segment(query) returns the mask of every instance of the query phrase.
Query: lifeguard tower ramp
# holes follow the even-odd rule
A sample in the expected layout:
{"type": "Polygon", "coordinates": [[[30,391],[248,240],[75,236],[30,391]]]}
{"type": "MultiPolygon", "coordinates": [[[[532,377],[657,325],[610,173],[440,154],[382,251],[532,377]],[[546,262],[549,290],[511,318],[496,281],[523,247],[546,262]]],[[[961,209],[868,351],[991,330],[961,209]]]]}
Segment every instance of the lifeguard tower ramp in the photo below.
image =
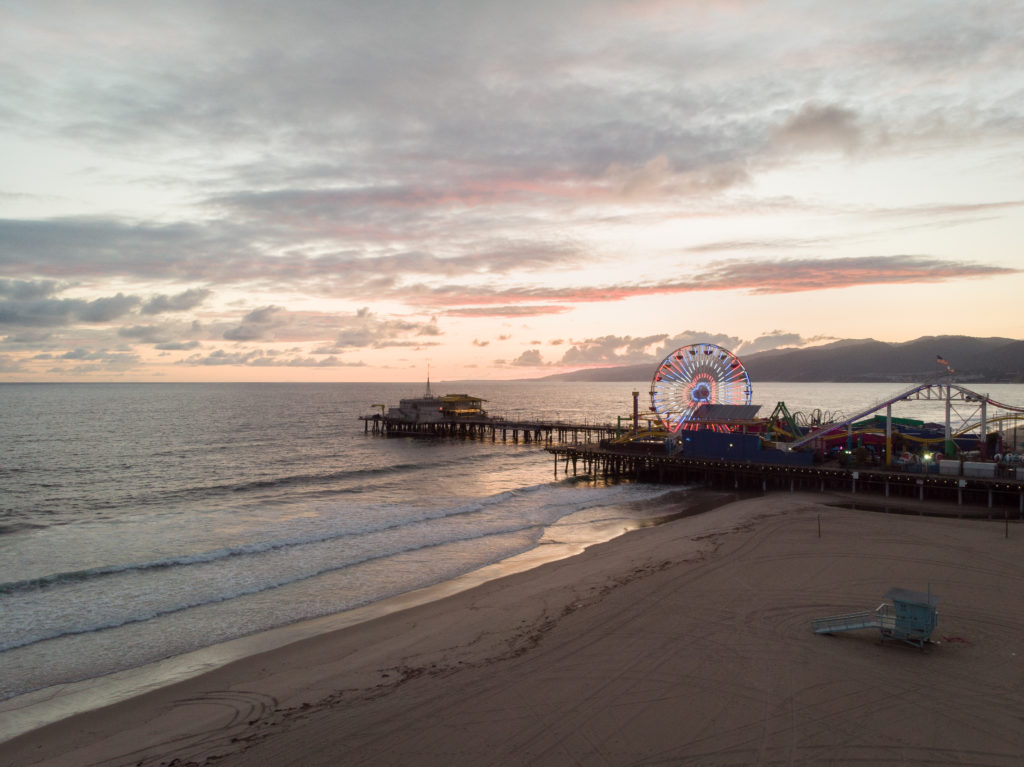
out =
{"type": "Polygon", "coordinates": [[[901,588],[892,588],[883,596],[890,602],[883,602],[877,609],[814,619],[812,626],[816,634],[833,634],[849,631],[869,629],[879,629],[881,641],[896,640],[921,648],[928,640],[937,623],[937,609],[938,597],[930,593],[923,593],[901,588]]]}

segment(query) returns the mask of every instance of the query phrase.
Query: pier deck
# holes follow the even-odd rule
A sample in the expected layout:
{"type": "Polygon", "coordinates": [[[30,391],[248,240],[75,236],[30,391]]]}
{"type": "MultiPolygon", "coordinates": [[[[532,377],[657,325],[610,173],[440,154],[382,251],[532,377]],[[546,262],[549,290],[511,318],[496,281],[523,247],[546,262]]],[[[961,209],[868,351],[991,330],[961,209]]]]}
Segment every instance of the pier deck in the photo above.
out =
{"type": "Polygon", "coordinates": [[[617,426],[610,424],[583,424],[541,419],[511,419],[490,417],[451,419],[432,422],[412,422],[379,414],[358,417],[364,424],[364,432],[392,436],[418,436],[478,439],[518,443],[562,444],[571,445],[596,443],[616,436],[617,426]]]}
{"type": "Polygon", "coordinates": [[[556,477],[561,464],[564,474],[616,477],[671,484],[698,484],[713,488],[750,492],[807,491],[840,493],[864,497],[864,505],[899,502],[908,499],[955,504],[957,515],[993,515],[997,506],[1008,519],[1011,508],[1016,510],[1016,517],[1024,521],[1024,480],[914,473],[893,468],[845,468],[833,465],[794,466],[670,454],[662,447],[644,443],[607,444],[607,440],[620,436],[621,428],[612,424],[583,424],[541,419],[471,418],[424,423],[412,423],[376,414],[360,416],[365,432],[386,436],[456,438],[541,446],[553,455],[556,477]]]}
{"type": "Polygon", "coordinates": [[[553,455],[556,477],[561,463],[564,473],[623,477],[646,481],[686,484],[698,484],[713,488],[756,492],[789,491],[837,492],[865,496],[865,504],[893,499],[935,500],[986,511],[990,518],[996,505],[1008,515],[1009,509],[1016,508],[1018,518],[1024,521],[1024,481],[1015,479],[917,474],[894,469],[846,468],[832,465],[794,466],[668,454],[653,447],[582,445],[551,445],[544,448],[553,455]]]}

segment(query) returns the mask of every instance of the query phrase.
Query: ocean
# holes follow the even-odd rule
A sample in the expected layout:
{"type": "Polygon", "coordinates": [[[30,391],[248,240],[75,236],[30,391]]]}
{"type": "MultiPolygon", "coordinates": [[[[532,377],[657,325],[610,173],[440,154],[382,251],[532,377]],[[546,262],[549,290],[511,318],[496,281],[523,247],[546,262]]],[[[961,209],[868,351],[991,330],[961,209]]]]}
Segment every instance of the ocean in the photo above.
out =
{"type": "MultiPolygon", "coordinates": [[[[535,444],[368,436],[357,416],[374,413],[373,405],[423,395],[423,384],[12,384],[0,385],[0,413],[5,445],[0,483],[0,700],[115,674],[247,636],[376,603],[523,556],[538,561],[567,555],[661,515],[685,488],[555,475],[553,458],[535,444]]],[[[632,414],[632,391],[647,392],[650,383],[482,382],[434,386],[434,393],[463,392],[485,398],[491,414],[611,424],[632,414]]],[[[889,384],[755,384],[754,399],[766,416],[780,399],[793,410],[855,411],[901,389],[889,384]]],[[[943,402],[915,402],[896,405],[894,415],[942,421],[943,402]]],[[[1007,404],[1024,404],[1024,386],[977,386],[1007,404]]]]}

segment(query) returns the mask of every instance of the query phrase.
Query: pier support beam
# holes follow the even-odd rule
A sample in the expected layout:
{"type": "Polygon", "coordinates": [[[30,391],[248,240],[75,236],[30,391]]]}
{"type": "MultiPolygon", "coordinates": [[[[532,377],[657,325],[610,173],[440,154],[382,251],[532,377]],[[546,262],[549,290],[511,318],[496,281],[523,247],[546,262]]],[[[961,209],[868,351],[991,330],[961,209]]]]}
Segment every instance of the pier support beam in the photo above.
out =
{"type": "Polygon", "coordinates": [[[989,459],[987,447],[988,443],[987,436],[987,399],[983,399],[981,403],[980,430],[980,442],[981,456],[983,460],[989,459]]]}
{"type": "Polygon", "coordinates": [[[886,442],[885,449],[886,453],[885,466],[891,466],[892,446],[892,406],[890,403],[886,408],[886,442]]]}

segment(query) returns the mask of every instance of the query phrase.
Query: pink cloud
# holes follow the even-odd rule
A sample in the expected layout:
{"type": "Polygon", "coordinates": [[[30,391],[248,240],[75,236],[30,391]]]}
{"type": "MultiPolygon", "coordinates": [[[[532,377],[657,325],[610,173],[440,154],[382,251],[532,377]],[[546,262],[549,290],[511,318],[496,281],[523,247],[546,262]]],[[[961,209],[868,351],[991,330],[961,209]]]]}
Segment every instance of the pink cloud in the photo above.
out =
{"type": "MultiPolygon", "coordinates": [[[[714,291],[737,290],[755,294],[779,294],[886,284],[929,284],[957,279],[990,277],[1017,273],[1021,270],[913,256],[887,256],[820,260],[812,259],[773,261],[725,261],[687,281],[611,286],[589,286],[555,289],[523,287],[492,291],[455,286],[418,291],[404,297],[411,302],[435,306],[465,305],[470,308],[448,308],[447,313],[478,316],[486,313],[478,307],[500,305],[508,312],[508,304],[547,301],[574,303],[609,302],[644,296],[714,291]]],[[[544,307],[547,314],[552,307],[544,307]]]]}

